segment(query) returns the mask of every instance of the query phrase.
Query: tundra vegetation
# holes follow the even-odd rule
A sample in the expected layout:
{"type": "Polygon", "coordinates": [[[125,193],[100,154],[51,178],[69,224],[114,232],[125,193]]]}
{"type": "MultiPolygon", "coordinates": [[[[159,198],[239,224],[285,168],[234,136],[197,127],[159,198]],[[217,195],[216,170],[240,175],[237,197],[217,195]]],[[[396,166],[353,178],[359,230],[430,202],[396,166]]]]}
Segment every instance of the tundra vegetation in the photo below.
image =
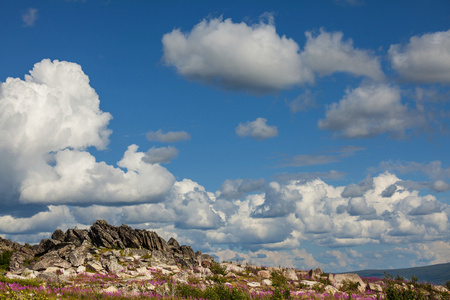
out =
{"type": "Polygon", "coordinates": [[[153,233],[137,230],[133,230],[125,225],[114,227],[103,221],[98,221],[88,230],[69,230],[65,233],[57,229],[51,239],[43,240],[37,246],[24,246],[0,238],[0,299],[159,299],[208,299],[215,300],[238,299],[425,299],[450,299],[449,289],[450,281],[444,286],[421,283],[413,276],[408,280],[386,274],[384,279],[370,277],[362,278],[355,274],[337,274],[325,273],[320,269],[305,271],[289,268],[256,266],[239,262],[216,262],[211,256],[194,251],[189,246],[180,246],[176,240],[170,239],[168,243],[153,233]]]}

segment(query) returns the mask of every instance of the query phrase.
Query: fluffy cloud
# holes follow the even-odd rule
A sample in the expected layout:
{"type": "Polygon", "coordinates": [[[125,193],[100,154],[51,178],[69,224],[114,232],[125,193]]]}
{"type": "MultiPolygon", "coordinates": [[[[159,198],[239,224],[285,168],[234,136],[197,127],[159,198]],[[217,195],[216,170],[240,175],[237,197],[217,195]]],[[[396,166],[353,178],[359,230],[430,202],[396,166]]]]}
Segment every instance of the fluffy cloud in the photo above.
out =
{"type": "Polygon", "coordinates": [[[164,59],[167,64],[175,67],[180,74],[188,79],[196,80],[208,84],[214,84],[226,89],[249,91],[253,93],[262,93],[278,91],[300,83],[313,81],[313,74],[306,68],[299,55],[299,47],[295,41],[284,36],[280,37],[277,33],[271,17],[268,23],[261,23],[250,26],[244,23],[235,23],[230,19],[215,18],[217,19],[204,20],[198,24],[188,33],[183,33],[178,29],[164,35],[162,40],[164,53],[164,59]]]}
{"type": "Polygon", "coordinates": [[[221,185],[220,189],[216,193],[217,198],[232,199],[238,199],[242,197],[246,194],[260,190],[265,186],[265,179],[254,180],[250,180],[238,179],[236,180],[227,180],[221,185]]]}
{"type": "Polygon", "coordinates": [[[167,163],[169,162],[178,155],[178,150],[175,148],[170,146],[168,147],[163,147],[159,148],[153,147],[147,151],[145,157],[143,157],[143,160],[148,163],[152,164],[159,163],[167,163]]]}
{"type": "Polygon", "coordinates": [[[266,124],[267,119],[263,118],[258,118],[254,121],[247,121],[245,124],[241,123],[236,127],[235,131],[238,136],[243,137],[250,137],[261,141],[265,139],[272,138],[278,135],[278,130],[276,126],[270,126],[266,124]]]}
{"type": "Polygon", "coordinates": [[[414,162],[401,162],[389,161],[385,161],[380,164],[379,169],[394,172],[398,172],[402,174],[413,173],[421,173],[427,176],[432,179],[445,179],[450,178],[450,168],[442,168],[442,161],[432,161],[427,164],[414,162]]]}
{"type": "MultiPolygon", "coordinates": [[[[313,256],[304,250],[297,249],[313,243],[315,247],[348,247],[371,244],[388,244],[421,243],[422,247],[429,247],[430,256],[420,260],[430,262],[442,258],[443,253],[436,250],[432,244],[449,239],[448,235],[450,208],[430,195],[420,196],[417,191],[409,191],[397,184],[402,180],[388,172],[355,184],[346,186],[332,186],[319,179],[307,180],[294,180],[284,183],[271,182],[259,193],[245,194],[254,188],[260,188],[262,182],[237,180],[228,182],[217,195],[231,190],[229,199],[220,199],[195,182],[186,179],[174,184],[163,203],[116,206],[95,205],[86,207],[49,206],[47,212],[39,213],[27,218],[0,217],[0,232],[13,234],[48,231],[57,227],[66,228],[75,224],[90,224],[101,217],[114,224],[125,222],[139,228],[155,230],[166,238],[173,236],[183,243],[195,245],[197,249],[216,255],[222,260],[239,258],[252,263],[291,266],[307,269],[319,266],[326,261],[333,262],[337,256],[342,257],[346,266],[335,266],[335,268],[355,268],[362,257],[375,264],[377,252],[363,254],[349,248],[344,252],[336,250],[322,255],[317,253],[313,256]],[[389,198],[384,192],[392,186],[396,186],[396,190],[389,198]],[[357,193],[344,194],[345,190],[351,190],[361,186],[357,193]],[[236,199],[237,193],[242,198],[236,199]],[[228,249],[221,249],[225,244],[228,249]]],[[[409,259],[419,259],[417,254],[412,250],[409,259]]]]}
{"type": "Polygon", "coordinates": [[[160,201],[162,196],[169,190],[175,181],[173,175],[157,164],[150,164],[143,161],[145,153],[137,152],[137,145],[130,145],[118,165],[125,170],[97,161],[86,149],[91,146],[101,150],[107,147],[111,131],[107,128],[111,115],[99,109],[100,101],[94,89],[90,86],[88,77],[77,64],[63,61],[45,59],[34,66],[29,75],[25,75],[25,80],[9,77],[0,87],[0,151],[1,155],[0,172],[2,178],[8,177],[7,183],[10,187],[1,191],[4,201],[11,203],[17,201],[21,203],[52,203],[137,202],[160,201]]]}
{"type": "Polygon", "coordinates": [[[184,140],[188,140],[192,137],[187,132],[183,131],[170,131],[166,133],[164,133],[161,129],[155,132],[151,131],[146,134],[147,139],[150,141],[157,141],[165,143],[169,143],[176,142],[184,140]]]}
{"type": "Polygon", "coordinates": [[[425,125],[424,117],[408,109],[407,106],[402,104],[400,92],[399,88],[384,84],[375,85],[362,86],[355,89],[346,91],[346,95],[337,103],[331,104],[327,109],[326,118],[319,121],[318,125],[320,129],[325,129],[335,131],[337,135],[346,138],[366,138],[375,136],[380,134],[387,133],[395,137],[403,137],[406,130],[425,125]]]}
{"type": "Polygon", "coordinates": [[[304,60],[312,70],[322,76],[331,74],[335,72],[346,72],[358,76],[366,76],[375,80],[382,80],[384,77],[378,58],[374,57],[367,51],[354,48],[352,39],[343,42],[343,32],[338,32],[328,33],[321,29],[319,35],[315,36],[310,32],[305,33],[307,39],[304,51],[301,55],[304,60]]]}
{"type": "Polygon", "coordinates": [[[388,53],[393,67],[400,75],[403,78],[409,81],[420,83],[433,83],[438,82],[450,84],[450,30],[447,31],[431,33],[420,36],[415,36],[411,37],[408,44],[404,46],[399,44],[391,45],[388,53]]]}

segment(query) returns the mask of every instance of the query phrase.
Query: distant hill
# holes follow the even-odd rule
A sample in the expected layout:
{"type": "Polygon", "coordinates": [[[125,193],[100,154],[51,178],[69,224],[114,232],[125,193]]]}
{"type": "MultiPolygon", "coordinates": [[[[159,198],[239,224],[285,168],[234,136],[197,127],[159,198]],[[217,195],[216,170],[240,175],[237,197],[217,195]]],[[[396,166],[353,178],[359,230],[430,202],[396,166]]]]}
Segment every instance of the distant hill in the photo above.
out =
{"type": "Polygon", "coordinates": [[[408,268],[400,269],[382,269],[368,270],[354,271],[361,277],[375,277],[384,278],[385,272],[394,276],[395,278],[398,275],[405,278],[405,279],[410,280],[412,275],[418,278],[418,282],[426,282],[439,285],[443,285],[448,281],[450,281],[450,263],[446,263],[444,264],[439,264],[421,267],[408,268]]]}

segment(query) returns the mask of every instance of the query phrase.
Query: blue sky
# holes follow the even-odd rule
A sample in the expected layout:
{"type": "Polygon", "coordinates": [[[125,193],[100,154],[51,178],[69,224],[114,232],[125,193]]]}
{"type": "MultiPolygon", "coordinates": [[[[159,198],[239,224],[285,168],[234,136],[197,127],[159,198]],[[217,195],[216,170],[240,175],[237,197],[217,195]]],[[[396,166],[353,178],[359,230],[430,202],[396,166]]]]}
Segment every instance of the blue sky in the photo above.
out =
{"type": "Polygon", "coordinates": [[[305,269],[321,266],[326,271],[343,271],[367,268],[405,267],[449,262],[450,168],[449,154],[450,8],[448,1],[272,1],[51,1],[0,1],[0,141],[0,236],[31,244],[49,236],[54,229],[90,226],[96,219],[154,230],[167,239],[173,236],[181,243],[217,256],[219,260],[243,259],[256,264],[293,266],[305,269]]]}

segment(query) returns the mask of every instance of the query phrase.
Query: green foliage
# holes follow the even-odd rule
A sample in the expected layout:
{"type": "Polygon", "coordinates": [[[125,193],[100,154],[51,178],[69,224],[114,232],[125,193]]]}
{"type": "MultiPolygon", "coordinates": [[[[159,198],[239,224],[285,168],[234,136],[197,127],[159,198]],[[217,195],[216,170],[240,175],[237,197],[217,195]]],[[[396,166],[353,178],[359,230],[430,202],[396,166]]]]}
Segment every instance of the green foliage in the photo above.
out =
{"type": "Polygon", "coordinates": [[[219,263],[215,262],[213,262],[210,268],[210,269],[213,274],[220,275],[225,275],[226,268],[225,266],[221,266],[219,263]]]}
{"type": "Polygon", "coordinates": [[[220,284],[224,284],[226,282],[226,278],[221,275],[214,274],[210,276],[205,277],[207,278],[206,279],[213,281],[220,284]]]}
{"type": "Polygon", "coordinates": [[[281,271],[273,271],[271,274],[272,285],[274,288],[272,299],[290,299],[290,291],[287,278],[284,275],[281,271]]]}
{"type": "Polygon", "coordinates": [[[426,298],[423,293],[419,290],[416,290],[412,288],[408,284],[408,287],[399,286],[398,284],[391,284],[385,288],[385,294],[386,300],[425,300],[426,298]]]}
{"type": "Polygon", "coordinates": [[[176,286],[175,290],[175,294],[180,297],[188,299],[198,299],[221,300],[247,300],[251,299],[249,295],[244,291],[240,289],[228,287],[224,284],[220,284],[209,287],[207,289],[203,290],[197,287],[183,284],[176,286]]]}
{"type": "Polygon", "coordinates": [[[287,285],[288,284],[288,280],[287,279],[281,271],[273,271],[271,274],[272,285],[275,287],[282,287],[287,285]]]}
{"type": "Polygon", "coordinates": [[[358,291],[358,282],[354,282],[349,280],[344,280],[342,283],[343,285],[340,290],[344,292],[357,291],[358,291]]]}
{"type": "Polygon", "coordinates": [[[319,283],[316,283],[316,284],[312,286],[312,289],[318,293],[321,293],[325,291],[325,289],[323,285],[319,283]]]}
{"type": "Polygon", "coordinates": [[[413,275],[411,275],[411,282],[414,284],[416,284],[418,280],[418,278],[413,275]]]}
{"type": "Polygon", "coordinates": [[[9,269],[9,266],[12,254],[14,253],[11,251],[6,250],[1,253],[0,254],[0,269],[6,270],[9,269]]]}
{"type": "Polygon", "coordinates": [[[445,283],[445,287],[449,290],[450,290],[450,280],[445,283]]]}

